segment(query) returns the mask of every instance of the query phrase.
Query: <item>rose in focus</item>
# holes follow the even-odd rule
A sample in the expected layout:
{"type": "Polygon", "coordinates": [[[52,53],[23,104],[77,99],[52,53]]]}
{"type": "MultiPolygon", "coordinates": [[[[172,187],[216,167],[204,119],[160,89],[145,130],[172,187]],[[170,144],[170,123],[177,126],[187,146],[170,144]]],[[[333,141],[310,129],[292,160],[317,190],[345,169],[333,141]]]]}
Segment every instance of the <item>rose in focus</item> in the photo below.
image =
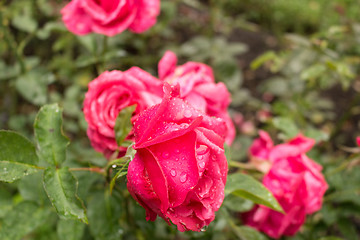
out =
{"type": "Polygon", "coordinates": [[[156,19],[159,14],[160,8],[160,0],[73,0],[61,10],[62,15],[62,19],[68,29],[75,34],[82,35],[92,32],[103,34],[109,36],[113,36],[120,33],[129,28],[132,32],[139,33],[144,32],[156,23],[156,19]]]}
{"type": "Polygon", "coordinates": [[[300,134],[298,136],[286,143],[274,146],[270,137],[266,132],[260,131],[260,138],[255,140],[250,148],[251,161],[262,171],[266,173],[263,179],[263,183],[273,194],[284,210],[285,214],[280,213],[260,205],[257,206],[249,212],[243,215],[245,224],[264,232],[274,238],[278,238],[284,235],[290,236],[295,234],[300,228],[304,222],[307,214],[311,214],[319,210],[322,205],[323,196],[328,186],[321,172],[322,167],[306,156],[306,152],[310,150],[316,142],[313,139],[307,138],[300,134]]]}
{"type": "Polygon", "coordinates": [[[136,201],[146,209],[146,220],[154,221],[158,215],[168,222],[175,223],[180,231],[199,231],[214,219],[214,213],[218,210],[224,199],[224,190],[227,174],[227,163],[223,148],[226,125],[222,119],[207,116],[203,112],[196,109],[179,98],[179,89],[175,87],[165,83],[164,88],[165,93],[162,102],[142,112],[134,125],[135,144],[134,148],[138,151],[129,165],[127,178],[129,191],[136,201]]]}
{"type": "Polygon", "coordinates": [[[188,62],[181,66],[177,66],[177,57],[173,52],[167,51],[159,63],[158,70],[160,79],[173,85],[180,84],[180,97],[199,110],[210,116],[221,118],[224,120],[227,126],[227,133],[225,137],[225,141],[229,146],[233,142],[236,131],[228,112],[228,107],[231,101],[229,93],[224,83],[215,83],[215,81],[212,69],[208,65],[196,62],[188,62]]]}
{"type": "MultiPolygon", "coordinates": [[[[88,91],[85,95],[83,111],[88,125],[87,134],[95,150],[101,152],[108,158],[117,150],[120,154],[125,153],[126,149],[118,146],[116,142],[114,128],[117,116],[121,110],[129,106],[137,104],[137,106],[131,121],[135,121],[139,113],[145,109],[160,102],[162,93],[158,80],[146,72],[136,67],[134,67],[124,72],[115,70],[110,72],[106,71],[89,83],[88,91]]],[[[132,140],[132,132],[127,138],[132,140]]]]}

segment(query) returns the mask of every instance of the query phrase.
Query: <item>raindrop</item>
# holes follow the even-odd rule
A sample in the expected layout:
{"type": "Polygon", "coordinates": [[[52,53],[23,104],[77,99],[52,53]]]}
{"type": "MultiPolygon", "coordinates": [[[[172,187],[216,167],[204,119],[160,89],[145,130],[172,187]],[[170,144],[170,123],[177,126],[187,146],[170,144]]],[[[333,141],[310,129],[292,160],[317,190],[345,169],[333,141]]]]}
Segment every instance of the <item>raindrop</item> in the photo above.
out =
{"type": "Polygon", "coordinates": [[[169,153],[167,152],[163,152],[162,154],[163,158],[168,158],[169,157],[169,153]]]}
{"type": "Polygon", "coordinates": [[[203,156],[201,155],[197,157],[199,158],[197,159],[202,160],[203,158],[203,156]]]}
{"type": "Polygon", "coordinates": [[[204,168],[205,166],[205,162],[200,162],[199,165],[200,168],[204,168]]]}
{"type": "Polygon", "coordinates": [[[176,148],[175,153],[180,153],[180,151],[181,150],[177,149],[176,148]]]}
{"type": "Polygon", "coordinates": [[[216,161],[217,157],[216,155],[212,155],[212,160],[215,161],[216,161]]]}
{"type": "Polygon", "coordinates": [[[187,109],[184,111],[184,117],[189,118],[193,115],[192,114],[191,110],[187,109]]]}
{"type": "Polygon", "coordinates": [[[116,168],[118,166],[114,164],[113,163],[112,168],[116,168]]]}
{"type": "Polygon", "coordinates": [[[185,183],[187,179],[187,174],[183,172],[180,176],[180,181],[181,183],[185,183]]]}
{"type": "Polygon", "coordinates": [[[171,169],[170,173],[172,177],[175,177],[176,175],[176,170],[175,169],[171,169]]]}

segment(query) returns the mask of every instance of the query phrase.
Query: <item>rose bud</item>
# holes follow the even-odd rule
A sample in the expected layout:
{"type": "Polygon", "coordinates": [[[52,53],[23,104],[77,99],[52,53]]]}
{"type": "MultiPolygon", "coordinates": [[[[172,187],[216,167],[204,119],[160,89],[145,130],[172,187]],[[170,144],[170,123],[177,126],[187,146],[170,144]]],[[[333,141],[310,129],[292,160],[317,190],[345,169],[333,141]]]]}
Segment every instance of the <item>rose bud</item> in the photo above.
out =
{"type": "MultiPolygon", "coordinates": [[[[135,121],[139,113],[145,109],[160,102],[162,93],[158,80],[146,72],[136,67],[134,67],[124,72],[115,70],[110,72],[106,71],[89,83],[88,91],[85,95],[83,111],[88,125],[87,134],[95,150],[102,153],[108,158],[116,151],[120,151],[120,155],[125,153],[126,149],[118,146],[116,142],[114,128],[117,116],[121,110],[129,106],[136,104],[136,109],[133,114],[132,121],[135,121]]],[[[132,139],[132,134],[131,132],[127,139],[132,139]]]]}
{"type": "Polygon", "coordinates": [[[229,145],[231,145],[235,137],[236,131],[228,112],[228,107],[231,101],[229,93],[224,83],[215,83],[215,81],[212,68],[205,64],[194,62],[188,62],[181,66],[177,66],[177,57],[173,52],[167,51],[159,62],[158,69],[160,79],[173,85],[180,84],[180,97],[182,98],[194,107],[199,110],[210,116],[221,118],[225,121],[228,129],[228,133],[225,137],[225,142],[229,145]]]}
{"type": "Polygon", "coordinates": [[[328,186],[321,172],[322,167],[311,159],[307,157],[305,153],[311,149],[315,143],[313,139],[307,138],[300,134],[285,144],[281,144],[274,146],[270,137],[265,131],[260,131],[260,138],[255,140],[250,149],[250,155],[258,161],[268,162],[268,168],[264,172],[266,173],[263,179],[263,183],[273,194],[284,210],[285,214],[280,213],[263,206],[259,205],[249,212],[242,215],[246,224],[264,232],[268,235],[274,238],[278,238],[283,235],[290,236],[294,235],[300,228],[305,220],[306,214],[310,214],[320,210],[325,192],[328,186]]]}
{"type": "Polygon", "coordinates": [[[132,32],[139,33],[144,32],[156,23],[156,19],[160,11],[160,0],[116,0],[71,0],[61,11],[63,21],[68,29],[75,34],[80,35],[84,35],[93,32],[109,36],[113,36],[120,33],[129,28],[132,32]]]}
{"type": "Polygon", "coordinates": [[[223,146],[226,132],[226,125],[222,119],[210,117],[179,98],[179,88],[171,87],[166,82],[164,88],[165,94],[161,103],[150,108],[141,113],[134,125],[135,145],[136,153],[134,158],[129,164],[127,177],[128,181],[127,186],[129,191],[133,197],[146,211],[146,219],[154,221],[158,215],[170,224],[170,220],[181,231],[199,231],[214,220],[216,212],[222,204],[224,197],[224,190],[228,168],[223,146]]]}

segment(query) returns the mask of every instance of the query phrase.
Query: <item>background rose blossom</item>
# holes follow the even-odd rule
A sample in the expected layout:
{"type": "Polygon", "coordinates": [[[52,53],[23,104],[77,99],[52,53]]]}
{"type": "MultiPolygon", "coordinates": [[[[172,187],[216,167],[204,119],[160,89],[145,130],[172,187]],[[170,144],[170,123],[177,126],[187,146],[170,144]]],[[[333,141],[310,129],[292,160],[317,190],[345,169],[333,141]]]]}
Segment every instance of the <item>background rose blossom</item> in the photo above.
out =
{"type": "Polygon", "coordinates": [[[223,147],[224,141],[223,134],[226,128],[225,123],[220,119],[207,116],[202,112],[197,110],[178,97],[179,90],[171,90],[170,86],[165,84],[165,95],[161,103],[143,112],[135,123],[135,148],[137,152],[133,161],[131,161],[128,170],[128,189],[131,194],[146,210],[146,220],[155,220],[157,215],[176,224],[180,231],[192,230],[197,231],[214,220],[214,212],[218,210],[224,198],[224,190],[227,173],[227,164],[223,147]]]}
{"type": "Polygon", "coordinates": [[[119,149],[116,142],[114,128],[116,119],[120,111],[126,107],[136,104],[137,106],[131,121],[135,121],[139,113],[143,110],[161,101],[160,95],[161,93],[161,87],[156,79],[146,72],[136,67],[134,67],[124,72],[115,70],[110,72],[106,71],[89,83],[89,89],[85,96],[83,111],[88,125],[87,133],[92,145],[94,149],[103,153],[108,159],[115,150],[125,151],[125,149],[119,149]]]}
{"type": "Polygon", "coordinates": [[[73,0],[61,10],[63,21],[68,29],[75,34],[82,35],[92,32],[103,34],[109,36],[113,36],[122,32],[128,28],[133,32],[140,33],[145,31],[155,24],[157,16],[159,15],[160,7],[160,0],[73,0]]]}
{"type": "Polygon", "coordinates": [[[228,145],[231,145],[235,136],[235,129],[228,112],[228,107],[231,101],[229,93],[224,83],[221,82],[216,84],[215,81],[212,69],[208,65],[196,62],[188,62],[181,66],[177,66],[177,56],[172,52],[168,50],[160,61],[158,66],[159,78],[164,81],[174,85],[179,84],[180,86],[180,96],[196,108],[211,116],[222,118],[225,122],[228,128],[225,140],[228,145]]]}
{"type": "Polygon", "coordinates": [[[274,146],[270,137],[265,131],[260,131],[260,138],[255,140],[249,150],[251,157],[257,166],[265,166],[258,163],[262,161],[268,163],[267,168],[259,168],[266,173],[263,179],[263,183],[273,194],[283,208],[286,214],[282,214],[263,206],[257,206],[251,211],[243,215],[246,224],[250,225],[274,238],[278,238],[283,235],[293,236],[299,229],[304,222],[306,214],[310,214],[319,210],[322,205],[323,196],[328,186],[321,172],[322,167],[306,156],[306,152],[310,150],[315,143],[313,139],[307,138],[300,134],[286,143],[274,146]]]}

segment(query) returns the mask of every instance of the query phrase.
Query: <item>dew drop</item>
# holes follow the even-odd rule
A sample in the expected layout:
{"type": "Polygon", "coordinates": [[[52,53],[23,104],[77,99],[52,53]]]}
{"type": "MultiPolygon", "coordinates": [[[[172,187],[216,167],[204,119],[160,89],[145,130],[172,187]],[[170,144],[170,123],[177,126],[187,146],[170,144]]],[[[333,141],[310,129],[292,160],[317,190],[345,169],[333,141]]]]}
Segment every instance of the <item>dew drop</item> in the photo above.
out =
{"type": "Polygon", "coordinates": [[[180,153],[180,151],[181,150],[177,149],[176,148],[175,153],[180,153]]]}
{"type": "Polygon", "coordinates": [[[216,155],[212,155],[212,160],[215,161],[216,161],[217,157],[216,155]]]}
{"type": "Polygon", "coordinates": [[[181,183],[185,183],[187,179],[187,174],[183,172],[180,176],[180,181],[181,183]]]}
{"type": "Polygon", "coordinates": [[[208,226],[205,226],[199,231],[204,232],[207,230],[208,226]]]}
{"type": "Polygon", "coordinates": [[[203,156],[201,155],[197,157],[199,158],[197,159],[202,160],[203,158],[203,156]]]}
{"type": "Polygon", "coordinates": [[[112,168],[116,168],[118,166],[114,164],[113,163],[112,168]]]}
{"type": "Polygon", "coordinates": [[[205,166],[205,162],[200,162],[199,165],[200,168],[204,168],[205,166]]]}
{"type": "Polygon", "coordinates": [[[193,115],[192,114],[191,110],[187,109],[184,111],[184,117],[189,118],[193,115]]]}
{"type": "Polygon", "coordinates": [[[175,177],[176,175],[176,170],[175,169],[171,169],[170,173],[172,177],[175,177]]]}
{"type": "Polygon", "coordinates": [[[168,158],[169,157],[169,153],[167,152],[163,152],[162,154],[163,158],[168,158]]]}

